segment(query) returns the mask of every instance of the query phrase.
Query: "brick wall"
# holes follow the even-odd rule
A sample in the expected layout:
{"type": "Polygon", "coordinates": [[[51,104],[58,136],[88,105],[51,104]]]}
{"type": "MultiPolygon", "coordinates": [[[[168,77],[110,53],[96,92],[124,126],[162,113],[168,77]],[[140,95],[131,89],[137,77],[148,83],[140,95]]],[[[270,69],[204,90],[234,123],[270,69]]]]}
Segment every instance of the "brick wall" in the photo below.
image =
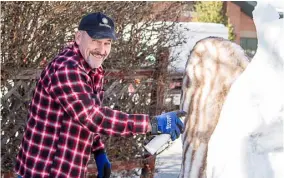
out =
{"type": "Polygon", "coordinates": [[[256,38],[256,31],[255,26],[252,19],[240,10],[242,9],[237,5],[231,2],[227,2],[226,12],[229,18],[230,22],[231,23],[233,24],[236,36],[236,38],[235,42],[239,44],[240,44],[240,39],[241,37],[245,37],[256,38]]]}
{"type": "MultiPolygon", "coordinates": [[[[256,38],[256,31],[255,26],[251,17],[247,16],[244,12],[242,12],[240,7],[232,2],[231,1],[227,1],[226,3],[225,1],[225,10],[229,18],[230,23],[232,23],[234,27],[234,29],[236,36],[235,42],[239,44],[240,44],[240,37],[256,38]]],[[[167,8],[171,3],[172,2],[164,2],[162,3],[154,3],[153,6],[153,13],[150,15],[155,15],[161,12],[162,10],[167,8]]],[[[177,20],[180,22],[188,22],[193,21],[191,17],[186,15],[180,14],[181,15],[179,19],[177,20]]],[[[174,20],[169,17],[168,20],[174,20]]]]}
{"type": "Polygon", "coordinates": [[[256,29],[252,18],[251,18],[244,13],[241,13],[241,24],[240,33],[240,37],[245,37],[254,38],[258,37],[256,35],[256,29]]]}
{"type": "Polygon", "coordinates": [[[234,26],[234,31],[236,36],[235,43],[236,41],[239,45],[240,43],[240,38],[241,22],[241,11],[240,7],[235,4],[231,2],[227,2],[226,12],[229,18],[229,22],[234,26]]]}

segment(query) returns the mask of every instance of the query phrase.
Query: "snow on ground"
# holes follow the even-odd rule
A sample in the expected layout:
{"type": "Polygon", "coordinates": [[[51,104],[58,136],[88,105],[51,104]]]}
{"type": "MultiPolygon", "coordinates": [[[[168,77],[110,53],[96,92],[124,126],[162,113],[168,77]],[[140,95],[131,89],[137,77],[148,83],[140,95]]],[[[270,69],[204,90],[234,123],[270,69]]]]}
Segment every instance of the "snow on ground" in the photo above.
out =
{"type": "Polygon", "coordinates": [[[159,155],[157,156],[156,163],[156,172],[154,178],[177,178],[179,174],[181,166],[182,158],[182,145],[181,136],[180,138],[173,142],[173,144],[168,149],[164,151],[159,155]]]}

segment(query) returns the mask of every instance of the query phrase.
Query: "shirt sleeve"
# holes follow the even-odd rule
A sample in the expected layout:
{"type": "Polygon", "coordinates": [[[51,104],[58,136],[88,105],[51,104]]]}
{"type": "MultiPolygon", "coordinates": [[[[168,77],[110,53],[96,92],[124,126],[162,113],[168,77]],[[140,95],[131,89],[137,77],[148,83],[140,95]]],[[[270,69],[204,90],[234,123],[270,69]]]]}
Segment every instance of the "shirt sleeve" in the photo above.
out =
{"type": "Polygon", "coordinates": [[[102,107],[96,104],[95,100],[96,102],[98,96],[93,92],[91,82],[91,78],[81,69],[77,66],[67,65],[60,68],[50,77],[50,84],[48,90],[52,96],[75,121],[79,123],[84,127],[88,129],[92,132],[106,135],[115,136],[130,136],[134,134],[143,134],[147,132],[147,128],[149,121],[149,116],[145,114],[129,114],[106,107],[102,107]]]}

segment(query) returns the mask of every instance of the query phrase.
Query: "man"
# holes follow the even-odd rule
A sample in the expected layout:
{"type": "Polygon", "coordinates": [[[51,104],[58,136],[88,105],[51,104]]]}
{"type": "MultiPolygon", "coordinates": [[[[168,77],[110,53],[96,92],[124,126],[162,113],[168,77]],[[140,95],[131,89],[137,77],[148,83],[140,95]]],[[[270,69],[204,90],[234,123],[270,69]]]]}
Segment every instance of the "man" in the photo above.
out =
{"type": "Polygon", "coordinates": [[[74,45],[65,49],[57,55],[43,71],[37,84],[35,89],[33,98],[29,110],[28,121],[16,162],[15,170],[19,177],[27,178],[36,177],[48,177],[52,178],[61,177],[67,178],[74,177],[86,177],[87,166],[91,153],[94,153],[98,171],[98,177],[106,177],[110,175],[110,163],[104,150],[104,145],[100,139],[100,134],[112,136],[130,136],[134,134],[143,134],[150,132],[153,134],[161,133],[170,134],[173,141],[183,132],[183,124],[177,116],[178,112],[172,112],[157,116],[150,120],[148,115],[144,114],[128,114],[105,107],[101,105],[103,97],[102,84],[104,75],[104,71],[101,65],[106,58],[110,53],[112,40],[116,39],[113,20],[101,13],[92,13],[82,18],[79,26],[78,31],[75,35],[75,41],[74,45]]]}

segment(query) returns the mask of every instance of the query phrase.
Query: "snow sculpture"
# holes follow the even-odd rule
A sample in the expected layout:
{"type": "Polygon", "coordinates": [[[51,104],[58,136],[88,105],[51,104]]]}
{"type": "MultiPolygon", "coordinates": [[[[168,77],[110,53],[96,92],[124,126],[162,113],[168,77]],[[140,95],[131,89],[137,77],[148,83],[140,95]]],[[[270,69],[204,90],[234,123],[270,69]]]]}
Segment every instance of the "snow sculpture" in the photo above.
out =
{"type": "Polygon", "coordinates": [[[284,10],[284,3],[279,1],[278,4],[275,2],[258,2],[253,13],[253,18],[257,29],[258,45],[258,49],[252,61],[241,75],[232,86],[222,109],[219,121],[209,142],[207,165],[207,178],[284,178],[283,162],[284,158],[283,147],[283,131],[284,109],[284,19],[280,19],[275,7],[281,5],[284,10]]]}

